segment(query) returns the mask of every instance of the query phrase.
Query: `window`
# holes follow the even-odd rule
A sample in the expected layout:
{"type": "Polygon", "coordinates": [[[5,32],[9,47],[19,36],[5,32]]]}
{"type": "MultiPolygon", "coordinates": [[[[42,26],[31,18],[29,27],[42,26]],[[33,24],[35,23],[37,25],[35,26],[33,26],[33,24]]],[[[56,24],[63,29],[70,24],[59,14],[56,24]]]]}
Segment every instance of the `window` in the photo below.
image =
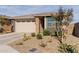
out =
{"type": "Polygon", "coordinates": [[[52,17],[47,17],[47,21],[48,27],[52,26],[53,21],[52,17]]]}
{"type": "Polygon", "coordinates": [[[47,19],[47,28],[49,28],[49,29],[56,26],[53,26],[57,23],[56,22],[51,16],[46,17],[47,19]]]}

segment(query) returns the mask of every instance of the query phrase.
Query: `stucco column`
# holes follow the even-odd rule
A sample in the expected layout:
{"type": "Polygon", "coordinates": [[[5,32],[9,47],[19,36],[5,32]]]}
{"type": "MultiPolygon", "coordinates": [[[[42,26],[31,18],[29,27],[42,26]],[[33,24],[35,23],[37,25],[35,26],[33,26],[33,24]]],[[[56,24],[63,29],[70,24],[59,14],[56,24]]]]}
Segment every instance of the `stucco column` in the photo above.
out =
{"type": "Polygon", "coordinates": [[[41,15],[40,17],[40,32],[43,32],[43,21],[44,19],[41,15]]]}
{"type": "Polygon", "coordinates": [[[15,18],[13,21],[13,26],[14,24],[13,28],[13,32],[15,32],[15,25],[16,27],[15,22],[15,18]]]}
{"type": "Polygon", "coordinates": [[[15,32],[15,21],[16,20],[12,19],[11,24],[11,31],[14,32],[15,32]]]}
{"type": "Polygon", "coordinates": [[[40,31],[40,18],[39,17],[35,17],[36,29],[36,33],[39,33],[40,31]]]}

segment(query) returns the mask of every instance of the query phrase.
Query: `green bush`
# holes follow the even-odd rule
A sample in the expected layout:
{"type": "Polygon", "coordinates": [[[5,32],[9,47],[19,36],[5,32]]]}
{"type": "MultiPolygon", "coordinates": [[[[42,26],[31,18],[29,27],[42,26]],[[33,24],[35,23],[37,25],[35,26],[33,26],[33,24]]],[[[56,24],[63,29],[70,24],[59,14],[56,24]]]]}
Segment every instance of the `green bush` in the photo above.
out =
{"type": "Polygon", "coordinates": [[[42,35],[39,33],[38,35],[37,33],[37,37],[36,35],[37,39],[42,39],[42,35]]]}
{"type": "Polygon", "coordinates": [[[31,33],[31,36],[34,37],[36,36],[35,33],[31,33]]]}
{"type": "Polygon", "coordinates": [[[50,35],[50,31],[46,30],[44,30],[43,33],[44,36],[49,36],[50,35]]]}
{"type": "Polygon", "coordinates": [[[64,44],[60,44],[59,49],[60,52],[65,53],[77,53],[78,51],[73,47],[75,46],[64,44]]]}

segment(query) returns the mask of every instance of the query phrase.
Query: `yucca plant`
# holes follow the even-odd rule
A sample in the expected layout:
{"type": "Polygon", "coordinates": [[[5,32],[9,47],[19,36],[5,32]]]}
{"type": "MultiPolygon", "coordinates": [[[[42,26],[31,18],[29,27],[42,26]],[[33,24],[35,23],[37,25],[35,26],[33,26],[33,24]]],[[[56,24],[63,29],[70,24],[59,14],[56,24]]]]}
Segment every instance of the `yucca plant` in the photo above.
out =
{"type": "Polygon", "coordinates": [[[77,53],[78,52],[74,46],[66,44],[60,44],[58,51],[62,53],[77,53]]]}

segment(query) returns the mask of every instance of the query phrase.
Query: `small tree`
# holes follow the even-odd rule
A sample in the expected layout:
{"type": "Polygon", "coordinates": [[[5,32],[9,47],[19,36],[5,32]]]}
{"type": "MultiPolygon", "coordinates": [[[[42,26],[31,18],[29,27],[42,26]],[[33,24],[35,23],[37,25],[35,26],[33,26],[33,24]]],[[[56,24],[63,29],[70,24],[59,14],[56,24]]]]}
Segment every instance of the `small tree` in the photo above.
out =
{"type": "Polygon", "coordinates": [[[3,24],[4,17],[0,16],[0,32],[3,32],[2,26],[3,24]]]}
{"type": "Polygon", "coordinates": [[[62,44],[62,39],[66,37],[65,34],[67,32],[67,28],[71,21],[72,21],[73,17],[73,9],[71,9],[65,10],[61,8],[63,7],[60,7],[60,8],[56,14],[54,15],[53,16],[53,17],[56,21],[56,34],[58,38],[58,39],[62,44]]]}

